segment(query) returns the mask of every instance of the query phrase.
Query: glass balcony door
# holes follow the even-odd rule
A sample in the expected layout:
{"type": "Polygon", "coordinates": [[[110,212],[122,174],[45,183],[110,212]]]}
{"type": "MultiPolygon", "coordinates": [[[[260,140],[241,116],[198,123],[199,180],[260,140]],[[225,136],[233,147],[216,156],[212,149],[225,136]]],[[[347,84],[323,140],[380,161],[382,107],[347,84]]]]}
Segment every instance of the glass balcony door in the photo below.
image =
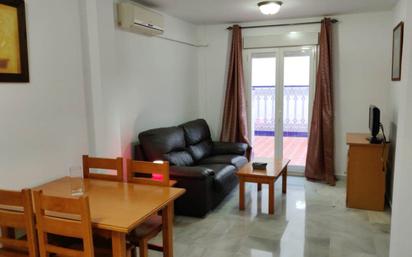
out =
{"type": "Polygon", "coordinates": [[[284,158],[291,159],[290,171],[303,172],[306,161],[306,157],[314,84],[316,47],[310,46],[302,47],[249,50],[245,51],[246,59],[246,80],[248,84],[249,108],[251,139],[254,149],[255,160],[268,161],[273,158],[280,159],[284,158]]]}

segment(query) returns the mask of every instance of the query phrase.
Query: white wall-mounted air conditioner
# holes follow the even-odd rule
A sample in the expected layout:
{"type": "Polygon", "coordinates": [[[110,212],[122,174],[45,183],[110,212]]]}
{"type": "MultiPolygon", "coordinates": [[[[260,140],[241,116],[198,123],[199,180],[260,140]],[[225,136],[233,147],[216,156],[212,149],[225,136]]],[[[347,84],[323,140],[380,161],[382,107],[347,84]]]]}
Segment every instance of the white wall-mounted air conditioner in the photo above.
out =
{"type": "Polygon", "coordinates": [[[137,4],[126,2],[122,2],[117,4],[118,14],[118,23],[120,27],[126,30],[138,33],[142,33],[146,35],[153,36],[162,34],[164,31],[164,19],[162,15],[146,8],[137,4]]]}

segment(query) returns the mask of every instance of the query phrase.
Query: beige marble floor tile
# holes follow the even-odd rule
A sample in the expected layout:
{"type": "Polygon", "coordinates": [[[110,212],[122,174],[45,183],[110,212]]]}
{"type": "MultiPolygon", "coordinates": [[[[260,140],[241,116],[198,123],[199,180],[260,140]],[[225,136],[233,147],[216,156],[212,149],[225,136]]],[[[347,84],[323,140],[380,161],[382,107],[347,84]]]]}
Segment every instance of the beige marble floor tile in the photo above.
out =
{"type": "Polygon", "coordinates": [[[367,211],[368,216],[370,224],[371,223],[386,224],[390,224],[391,220],[390,213],[387,211],[383,212],[367,211]]]}
{"type": "MultiPolygon", "coordinates": [[[[347,209],[345,205],[346,193],[346,186],[345,181],[338,181],[337,186],[333,187],[323,184],[308,182],[303,178],[290,177],[288,181],[288,195],[281,195],[281,180],[275,184],[276,200],[276,215],[268,215],[268,187],[264,186],[262,192],[258,194],[256,185],[248,184],[246,188],[247,192],[246,198],[247,202],[245,211],[238,211],[238,189],[234,190],[222,203],[204,219],[176,216],[174,235],[176,257],[388,257],[389,250],[390,212],[372,212],[354,209],[347,209]]],[[[150,256],[163,256],[155,252],[150,252],[150,256]]],[[[161,235],[154,240],[161,243],[161,235]]]]}

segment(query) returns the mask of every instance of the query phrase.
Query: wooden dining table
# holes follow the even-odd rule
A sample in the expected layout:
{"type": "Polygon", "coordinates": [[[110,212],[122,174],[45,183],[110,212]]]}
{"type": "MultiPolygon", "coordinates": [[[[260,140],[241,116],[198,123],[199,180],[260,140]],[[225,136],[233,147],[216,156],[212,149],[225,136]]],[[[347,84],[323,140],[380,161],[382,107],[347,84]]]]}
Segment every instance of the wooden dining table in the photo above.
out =
{"type": "MultiPolygon", "coordinates": [[[[126,257],[126,235],[131,232],[150,217],[155,214],[161,211],[163,224],[163,238],[164,256],[173,257],[173,205],[175,200],[185,193],[185,189],[168,187],[125,183],[92,179],[83,179],[84,192],[89,198],[92,226],[95,229],[103,230],[111,234],[113,257],[126,257]]],[[[71,182],[69,177],[65,177],[37,187],[32,190],[42,190],[44,194],[61,197],[71,197],[71,182]]]]}

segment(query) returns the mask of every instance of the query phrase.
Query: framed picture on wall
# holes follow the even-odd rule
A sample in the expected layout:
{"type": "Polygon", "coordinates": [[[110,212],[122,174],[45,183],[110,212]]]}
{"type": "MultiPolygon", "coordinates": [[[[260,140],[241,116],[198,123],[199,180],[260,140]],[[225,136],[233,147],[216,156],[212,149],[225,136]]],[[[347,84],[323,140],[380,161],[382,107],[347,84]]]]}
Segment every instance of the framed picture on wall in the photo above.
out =
{"type": "Polygon", "coordinates": [[[28,52],[27,47],[26,20],[25,13],[25,5],[24,0],[0,0],[0,82],[29,82],[28,52]]]}
{"type": "Polygon", "coordinates": [[[393,39],[392,60],[392,81],[400,81],[401,79],[402,67],[402,60],[403,44],[404,24],[405,23],[401,22],[394,28],[393,33],[393,39]]]}

